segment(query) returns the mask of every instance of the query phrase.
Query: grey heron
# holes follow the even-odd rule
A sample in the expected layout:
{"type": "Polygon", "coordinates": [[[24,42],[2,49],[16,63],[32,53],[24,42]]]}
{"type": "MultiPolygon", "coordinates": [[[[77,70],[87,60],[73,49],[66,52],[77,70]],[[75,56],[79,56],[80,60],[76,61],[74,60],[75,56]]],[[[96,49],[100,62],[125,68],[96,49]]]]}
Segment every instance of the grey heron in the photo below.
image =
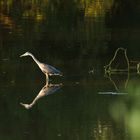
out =
{"type": "Polygon", "coordinates": [[[34,60],[41,70],[46,76],[46,78],[47,82],[49,77],[47,76],[57,75],[62,76],[62,74],[59,70],[52,66],[47,64],[42,63],[38,60],[36,59],[32,53],[28,52],[27,52],[23,54],[19,57],[30,56],[31,56],[33,60],[34,60]]]}

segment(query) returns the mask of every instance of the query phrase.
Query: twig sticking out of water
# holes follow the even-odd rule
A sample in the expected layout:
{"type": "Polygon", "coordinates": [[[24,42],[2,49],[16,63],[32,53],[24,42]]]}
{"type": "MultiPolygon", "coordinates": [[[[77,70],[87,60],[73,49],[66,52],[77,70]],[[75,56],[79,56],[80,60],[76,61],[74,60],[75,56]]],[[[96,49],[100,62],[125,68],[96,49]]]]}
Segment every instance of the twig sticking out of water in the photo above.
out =
{"type": "Polygon", "coordinates": [[[129,60],[127,56],[127,50],[123,48],[118,48],[115,52],[114,56],[113,57],[110,61],[108,65],[104,66],[105,70],[105,74],[109,74],[110,76],[111,73],[122,72],[129,72],[130,67],[129,60]],[[117,55],[120,50],[124,51],[125,58],[127,63],[127,69],[113,69],[111,66],[117,55]]]}

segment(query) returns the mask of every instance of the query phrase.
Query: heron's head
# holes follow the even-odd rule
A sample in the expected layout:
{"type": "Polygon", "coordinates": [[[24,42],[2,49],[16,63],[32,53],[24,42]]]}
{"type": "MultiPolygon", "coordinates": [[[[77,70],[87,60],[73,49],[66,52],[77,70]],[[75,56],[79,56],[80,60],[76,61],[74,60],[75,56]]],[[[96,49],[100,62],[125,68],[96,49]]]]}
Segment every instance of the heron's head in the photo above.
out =
{"type": "Polygon", "coordinates": [[[29,56],[32,54],[29,52],[27,52],[21,55],[20,56],[20,57],[29,56]]]}
{"type": "Polygon", "coordinates": [[[30,104],[26,104],[20,103],[20,105],[21,105],[27,109],[30,109],[32,106],[30,104]]]}

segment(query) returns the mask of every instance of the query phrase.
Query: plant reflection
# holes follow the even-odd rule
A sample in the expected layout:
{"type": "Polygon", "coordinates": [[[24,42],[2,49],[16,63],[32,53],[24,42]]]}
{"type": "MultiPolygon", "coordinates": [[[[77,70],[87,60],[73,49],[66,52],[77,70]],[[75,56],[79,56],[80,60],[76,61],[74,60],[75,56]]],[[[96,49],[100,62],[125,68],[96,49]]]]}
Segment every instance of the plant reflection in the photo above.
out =
{"type": "Polygon", "coordinates": [[[20,103],[21,105],[27,109],[29,109],[33,107],[39,99],[43,97],[54,93],[59,89],[61,88],[62,84],[48,84],[46,81],[46,85],[42,88],[38,94],[30,104],[20,103]]]}
{"type": "Polygon", "coordinates": [[[108,75],[109,74],[105,74],[105,77],[108,78],[113,85],[116,91],[119,92],[124,89],[126,89],[129,79],[129,72],[126,72],[122,73],[116,73],[108,75]],[[120,80],[119,76],[120,78],[121,76],[121,82],[120,80]]]}

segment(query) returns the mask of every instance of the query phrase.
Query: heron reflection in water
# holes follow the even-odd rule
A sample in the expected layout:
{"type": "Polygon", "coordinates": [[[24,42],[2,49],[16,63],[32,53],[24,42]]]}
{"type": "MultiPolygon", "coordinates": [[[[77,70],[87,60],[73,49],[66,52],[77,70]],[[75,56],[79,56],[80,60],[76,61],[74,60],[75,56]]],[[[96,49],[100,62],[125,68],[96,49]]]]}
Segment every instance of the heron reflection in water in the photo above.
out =
{"type": "Polygon", "coordinates": [[[32,53],[28,52],[25,53],[19,57],[29,56],[33,57],[32,58],[37,64],[41,70],[46,76],[46,81],[50,80],[49,79],[48,75],[49,76],[56,75],[62,76],[62,74],[59,70],[52,66],[47,64],[42,63],[38,60],[36,59],[32,53]]]}
{"type": "Polygon", "coordinates": [[[37,101],[38,100],[43,97],[54,93],[59,89],[61,88],[62,84],[46,84],[40,91],[38,94],[30,104],[19,103],[21,104],[21,105],[27,109],[29,109],[33,107],[33,105],[35,105],[37,101]]]}

